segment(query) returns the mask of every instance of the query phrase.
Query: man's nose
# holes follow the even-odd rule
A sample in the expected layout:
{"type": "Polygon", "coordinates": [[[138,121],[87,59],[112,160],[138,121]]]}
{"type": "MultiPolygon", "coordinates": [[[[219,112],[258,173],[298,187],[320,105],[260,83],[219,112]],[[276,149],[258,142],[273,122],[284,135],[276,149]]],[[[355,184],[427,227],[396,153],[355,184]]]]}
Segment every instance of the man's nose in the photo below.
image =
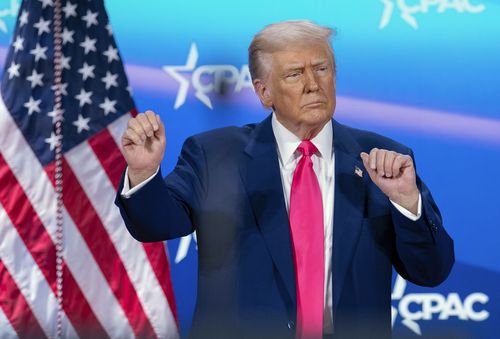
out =
{"type": "Polygon", "coordinates": [[[318,82],[316,78],[316,75],[313,70],[306,70],[304,75],[304,88],[306,92],[314,92],[318,90],[319,89],[318,82]]]}

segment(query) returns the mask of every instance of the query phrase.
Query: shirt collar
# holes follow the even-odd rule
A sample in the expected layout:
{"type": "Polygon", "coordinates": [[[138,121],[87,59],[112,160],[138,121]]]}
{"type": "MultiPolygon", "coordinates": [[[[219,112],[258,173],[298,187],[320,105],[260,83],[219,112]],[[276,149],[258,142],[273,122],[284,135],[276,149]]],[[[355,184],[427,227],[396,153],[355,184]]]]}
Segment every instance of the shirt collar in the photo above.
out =
{"type": "MultiPolygon", "coordinates": [[[[272,128],[277,143],[280,162],[284,165],[294,159],[293,155],[302,140],[290,131],[278,121],[274,112],[273,111],[272,120],[272,128]]],[[[332,122],[331,119],[311,141],[315,145],[319,152],[321,157],[328,161],[332,160],[332,149],[333,133],[332,122]]]]}

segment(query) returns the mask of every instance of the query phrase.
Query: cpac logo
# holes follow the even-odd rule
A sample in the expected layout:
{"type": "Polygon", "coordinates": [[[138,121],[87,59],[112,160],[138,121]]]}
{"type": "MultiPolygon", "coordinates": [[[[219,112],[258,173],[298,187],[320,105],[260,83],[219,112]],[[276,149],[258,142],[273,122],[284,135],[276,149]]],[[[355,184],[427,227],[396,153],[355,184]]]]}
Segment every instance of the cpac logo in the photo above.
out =
{"type": "Polygon", "coordinates": [[[163,70],[179,83],[179,88],[173,109],[177,109],[185,103],[189,88],[191,83],[195,91],[195,96],[204,104],[211,109],[213,109],[212,102],[208,95],[213,93],[221,95],[227,92],[230,88],[234,86],[233,92],[238,93],[244,88],[248,88],[253,89],[251,78],[248,65],[244,65],[239,69],[232,65],[205,65],[196,67],[199,55],[196,44],[192,42],[185,65],[177,66],[162,66],[163,70]],[[180,73],[191,72],[190,81],[188,76],[185,77],[180,73]]]}
{"type": "Polygon", "coordinates": [[[404,295],[404,291],[406,287],[406,282],[399,274],[396,279],[391,297],[393,301],[399,301],[398,307],[391,306],[392,320],[392,327],[397,319],[398,313],[403,318],[402,324],[418,335],[422,335],[420,326],[416,321],[423,320],[431,320],[435,318],[442,320],[446,320],[452,317],[462,320],[477,321],[485,321],[489,316],[489,312],[476,304],[484,305],[489,302],[489,298],[486,294],[478,292],[470,294],[462,300],[457,293],[450,293],[446,296],[438,293],[413,293],[404,295]]]}
{"type": "Polygon", "coordinates": [[[401,18],[408,24],[415,29],[418,29],[418,24],[414,14],[427,13],[431,7],[437,7],[437,12],[442,13],[449,10],[454,10],[459,13],[464,13],[464,12],[476,14],[484,11],[486,7],[482,4],[471,4],[471,0],[419,0],[420,3],[412,5],[407,4],[407,0],[381,0],[385,8],[379,25],[379,29],[385,28],[390,22],[395,6],[399,8],[401,18]]]}

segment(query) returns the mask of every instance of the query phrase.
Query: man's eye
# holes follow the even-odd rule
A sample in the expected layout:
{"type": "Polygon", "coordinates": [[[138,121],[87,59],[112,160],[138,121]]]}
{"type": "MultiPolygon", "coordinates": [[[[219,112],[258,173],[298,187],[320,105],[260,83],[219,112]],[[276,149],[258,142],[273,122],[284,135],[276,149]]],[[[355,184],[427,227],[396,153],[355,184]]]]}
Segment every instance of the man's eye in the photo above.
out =
{"type": "Polygon", "coordinates": [[[288,73],[287,78],[291,78],[292,79],[300,76],[300,72],[294,72],[289,74],[288,73]]]}

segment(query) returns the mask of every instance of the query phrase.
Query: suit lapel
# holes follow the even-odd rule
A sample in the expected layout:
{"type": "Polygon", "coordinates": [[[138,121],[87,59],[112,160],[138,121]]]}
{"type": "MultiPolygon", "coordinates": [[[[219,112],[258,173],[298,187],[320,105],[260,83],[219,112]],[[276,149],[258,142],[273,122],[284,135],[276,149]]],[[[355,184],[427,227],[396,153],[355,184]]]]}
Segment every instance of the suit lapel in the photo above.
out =
{"type": "Polygon", "coordinates": [[[240,171],[258,227],[266,243],[278,272],[279,272],[294,305],[296,300],[295,277],[290,236],[288,215],[286,210],[275,140],[271,124],[271,117],[267,117],[261,124],[257,125],[245,150],[245,154],[240,171]]]}
{"type": "Polygon", "coordinates": [[[358,144],[345,127],[334,121],[335,182],[334,211],[332,262],[333,278],[332,286],[333,290],[333,313],[335,322],[336,311],[342,291],[347,273],[352,261],[359,238],[361,230],[364,208],[364,204],[365,190],[364,181],[369,174],[363,173],[361,178],[356,167],[364,171],[364,167],[361,160],[359,160],[360,149],[358,144]]]}

